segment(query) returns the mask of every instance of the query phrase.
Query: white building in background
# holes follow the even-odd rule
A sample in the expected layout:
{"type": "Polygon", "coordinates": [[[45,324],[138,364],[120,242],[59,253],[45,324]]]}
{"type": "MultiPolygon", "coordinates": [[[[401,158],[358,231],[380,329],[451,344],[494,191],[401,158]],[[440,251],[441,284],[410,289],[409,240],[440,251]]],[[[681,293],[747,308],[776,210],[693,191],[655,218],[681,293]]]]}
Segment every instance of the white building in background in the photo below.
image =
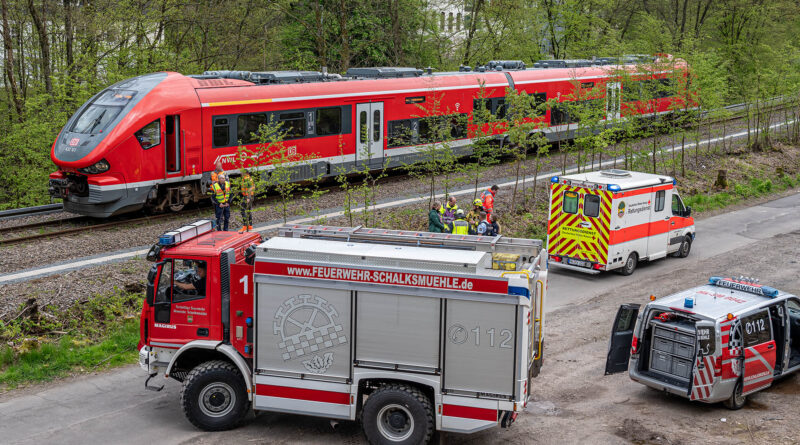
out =
{"type": "Polygon", "coordinates": [[[468,6],[469,0],[429,0],[428,5],[428,9],[434,13],[438,20],[437,24],[440,35],[448,36],[454,40],[460,40],[466,37],[468,29],[469,18],[468,17],[469,11],[468,6]]]}

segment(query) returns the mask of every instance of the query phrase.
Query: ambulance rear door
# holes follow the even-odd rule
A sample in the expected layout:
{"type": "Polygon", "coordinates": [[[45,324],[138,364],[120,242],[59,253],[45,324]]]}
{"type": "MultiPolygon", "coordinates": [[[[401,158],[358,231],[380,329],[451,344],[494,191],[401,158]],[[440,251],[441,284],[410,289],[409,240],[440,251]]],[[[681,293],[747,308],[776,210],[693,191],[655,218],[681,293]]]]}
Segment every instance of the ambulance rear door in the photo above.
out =
{"type": "Polygon", "coordinates": [[[671,202],[671,190],[664,187],[655,187],[651,196],[652,202],[650,209],[650,220],[648,227],[647,260],[652,260],[665,257],[667,253],[671,213],[671,206],[667,206],[667,202],[671,202]]]}
{"type": "Polygon", "coordinates": [[[564,184],[554,184],[552,190],[551,208],[548,229],[548,252],[553,255],[570,257],[565,262],[570,265],[589,268],[594,263],[606,264],[608,256],[608,248],[610,221],[611,194],[603,190],[595,190],[588,188],[571,186],[564,184]]]}

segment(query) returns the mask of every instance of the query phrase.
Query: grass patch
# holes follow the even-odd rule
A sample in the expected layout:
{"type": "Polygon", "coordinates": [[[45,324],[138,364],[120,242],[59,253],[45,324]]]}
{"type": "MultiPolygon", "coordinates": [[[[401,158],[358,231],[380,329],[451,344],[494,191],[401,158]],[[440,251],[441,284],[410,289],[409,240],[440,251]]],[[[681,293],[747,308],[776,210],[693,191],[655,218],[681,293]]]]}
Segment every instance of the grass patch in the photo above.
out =
{"type": "Polygon", "coordinates": [[[117,324],[105,339],[95,342],[88,342],[84,339],[70,336],[65,336],[55,341],[44,342],[34,346],[29,350],[20,353],[7,346],[0,347],[0,385],[13,388],[23,383],[45,381],[64,376],[76,371],[93,371],[135,362],[137,358],[136,348],[139,338],[139,326],[138,319],[129,319],[117,324]]]}
{"type": "Polygon", "coordinates": [[[0,323],[0,387],[13,388],[24,383],[45,381],[75,372],[92,371],[134,362],[137,357],[136,347],[139,339],[139,317],[143,296],[137,292],[131,293],[116,289],[107,294],[95,296],[64,311],[59,311],[52,307],[39,307],[34,299],[29,300],[19,308],[19,313],[13,320],[0,323]]]}
{"type": "Polygon", "coordinates": [[[714,193],[700,193],[685,197],[685,203],[693,208],[694,211],[702,212],[724,208],[730,205],[738,203],[747,199],[760,197],[792,188],[800,186],[800,173],[794,176],[786,175],[779,178],[774,182],[770,179],[751,178],[748,180],[736,183],[732,182],[729,186],[727,190],[714,193]]]}

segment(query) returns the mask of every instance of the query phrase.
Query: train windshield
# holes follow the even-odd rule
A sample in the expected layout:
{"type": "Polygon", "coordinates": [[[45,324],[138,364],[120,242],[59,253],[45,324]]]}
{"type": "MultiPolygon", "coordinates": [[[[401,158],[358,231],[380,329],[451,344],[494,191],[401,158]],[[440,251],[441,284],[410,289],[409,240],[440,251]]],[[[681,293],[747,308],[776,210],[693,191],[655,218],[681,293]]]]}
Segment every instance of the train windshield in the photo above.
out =
{"type": "Polygon", "coordinates": [[[75,122],[70,130],[75,133],[89,134],[100,133],[117,117],[124,107],[129,103],[136,93],[132,90],[110,89],[100,94],[81,114],[75,122]]]}

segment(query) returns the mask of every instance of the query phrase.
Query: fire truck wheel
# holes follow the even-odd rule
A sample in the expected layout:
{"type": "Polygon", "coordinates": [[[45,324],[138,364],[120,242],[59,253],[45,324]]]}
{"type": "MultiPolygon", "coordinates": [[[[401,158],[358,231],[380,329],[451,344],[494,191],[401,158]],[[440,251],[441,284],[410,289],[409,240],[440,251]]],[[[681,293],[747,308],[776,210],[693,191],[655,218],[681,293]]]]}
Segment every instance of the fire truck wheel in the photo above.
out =
{"type": "Polygon", "coordinates": [[[388,384],[380,388],[371,394],[365,402],[361,417],[363,429],[368,440],[372,445],[399,444],[425,444],[430,441],[434,428],[433,408],[429,399],[423,392],[416,388],[407,385],[397,384],[388,384]]]}
{"type": "Polygon", "coordinates": [[[746,396],[742,394],[742,380],[740,379],[737,383],[732,394],[730,398],[724,401],[723,404],[726,408],[733,410],[737,410],[742,408],[746,402],[746,396]]]}
{"type": "Polygon", "coordinates": [[[675,255],[680,258],[684,258],[688,256],[690,252],[691,246],[691,239],[688,235],[684,239],[675,255]]]}
{"type": "Polygon", "coordinates": [[[625,276],[631,275],[636,268],[638,261],[638,256],[636,252],[632,252],[628,257],[623,267],[619,269],[620,273],[625,276]]]}
{"type": "Polygon", "coordinates": [[[202,430],[211,431],[227,430],[236,427],[245,416],[249,404],[243,377],[237,368],[231,363],[217,360],[203,363],[194,368],[184,380],[181,395],[181,405],[185,415],[191,423],[202,430]]]}

